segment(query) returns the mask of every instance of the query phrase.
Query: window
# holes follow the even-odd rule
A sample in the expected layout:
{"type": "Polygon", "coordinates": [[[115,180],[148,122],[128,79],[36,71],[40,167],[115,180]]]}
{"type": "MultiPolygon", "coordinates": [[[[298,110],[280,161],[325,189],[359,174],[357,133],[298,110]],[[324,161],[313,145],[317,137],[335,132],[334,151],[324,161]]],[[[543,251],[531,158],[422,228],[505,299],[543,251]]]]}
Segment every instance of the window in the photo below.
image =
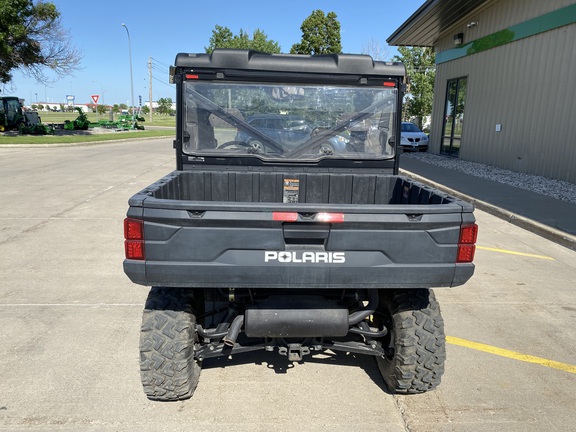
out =
{"type": "Polygon", "coordinates": [[[465,102],[467,89],[467,77],[448,80],[445,105],[445,112],[442,140],[442,144],[441,153],[451,156],[458,157],[461,145],[461,140],[463,127],[465,102]]]}
{"type": "Polygon", "coordinates": [[[380,160],[394,157],[394,147],[391,138],[397,118],[396,103],[398,96],[396,87],[379,85],[355,87],[343,85],[317,84],[285,85],[279,84],[188,80],[183,87],[183,115],[182,146],[185,153],[196,156],[225,158],[252,157],[270,161],[302,160],[311,161],[328,158],[341,159],[367,159],[380,160]]]}

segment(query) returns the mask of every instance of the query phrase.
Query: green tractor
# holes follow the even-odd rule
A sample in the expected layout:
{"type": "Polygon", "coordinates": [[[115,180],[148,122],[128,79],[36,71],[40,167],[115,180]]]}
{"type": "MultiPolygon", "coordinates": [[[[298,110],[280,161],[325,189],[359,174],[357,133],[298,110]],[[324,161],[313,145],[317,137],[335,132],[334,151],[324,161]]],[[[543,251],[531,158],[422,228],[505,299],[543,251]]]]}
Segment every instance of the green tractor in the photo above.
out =
{"type": "Polygon", "coordinates": [[[53,134],[54,130],[53,127],[42,124],[40,118],[36,112],[23,111],[21,100],[17,97],[0,97],[0,132],[3,132],[13,130],[19,130],[21,134],[31,134],[40,135],[53,134]]]}
{"type": "Polygon", "coordinates": [[[12,130],[19,130],[20,126],[26,124],[26,119],[23,113],[22,105],[18,97],[4,97],[0,97],[0,132],[12,130]]]}

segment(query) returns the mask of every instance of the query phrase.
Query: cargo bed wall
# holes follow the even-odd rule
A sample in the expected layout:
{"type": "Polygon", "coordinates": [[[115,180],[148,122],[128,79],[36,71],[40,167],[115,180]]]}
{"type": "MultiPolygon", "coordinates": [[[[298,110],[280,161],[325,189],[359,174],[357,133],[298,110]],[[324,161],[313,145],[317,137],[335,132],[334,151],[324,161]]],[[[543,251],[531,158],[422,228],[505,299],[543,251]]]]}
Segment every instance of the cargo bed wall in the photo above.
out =
{"type": "Polygon", "coordinates": [[[173,173],[151,189],[150,195],[157,199],[175,200],[225,202],[250,202],[273,203],[294,202],[312,204],[422,204],[447,204],[455,202],[451,197],[409,179],[397,176],[378,174],[295,173],[244,172],[184,171],[173,173]]]}

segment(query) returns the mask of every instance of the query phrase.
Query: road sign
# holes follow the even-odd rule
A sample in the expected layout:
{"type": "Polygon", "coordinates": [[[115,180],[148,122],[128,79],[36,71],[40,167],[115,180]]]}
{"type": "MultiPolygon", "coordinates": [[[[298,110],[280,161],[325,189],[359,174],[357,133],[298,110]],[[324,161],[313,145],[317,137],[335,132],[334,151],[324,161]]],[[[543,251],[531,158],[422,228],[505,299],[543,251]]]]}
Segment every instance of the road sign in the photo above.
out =
{"type": "Polygon", "coordinates": [[[97,104],[100,96],[98,95],[91,95],[92,101],[93,99],[94,104],[97,104]]]}

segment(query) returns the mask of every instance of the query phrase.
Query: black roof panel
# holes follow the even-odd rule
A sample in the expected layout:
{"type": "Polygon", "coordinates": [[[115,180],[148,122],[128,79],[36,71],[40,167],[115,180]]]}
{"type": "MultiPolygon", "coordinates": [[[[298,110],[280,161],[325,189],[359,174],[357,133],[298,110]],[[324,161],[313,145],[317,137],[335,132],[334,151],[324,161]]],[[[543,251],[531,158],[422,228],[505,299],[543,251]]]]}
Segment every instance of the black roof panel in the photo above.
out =
{"type": "Polygon", "coordinates": [[[368,76],[405,76],[405,67],[400,63],[374,61],[369,55],[347,54],[308,55],[278,54],[271,54],[250,50],[222,49],[215,49],[211,54],[201,53],[195,54],[181,53],[176,56],[175,63],[176,67],[195,69],[228,69],[304,73],[335,74],[359,75],[368,76]]]}

